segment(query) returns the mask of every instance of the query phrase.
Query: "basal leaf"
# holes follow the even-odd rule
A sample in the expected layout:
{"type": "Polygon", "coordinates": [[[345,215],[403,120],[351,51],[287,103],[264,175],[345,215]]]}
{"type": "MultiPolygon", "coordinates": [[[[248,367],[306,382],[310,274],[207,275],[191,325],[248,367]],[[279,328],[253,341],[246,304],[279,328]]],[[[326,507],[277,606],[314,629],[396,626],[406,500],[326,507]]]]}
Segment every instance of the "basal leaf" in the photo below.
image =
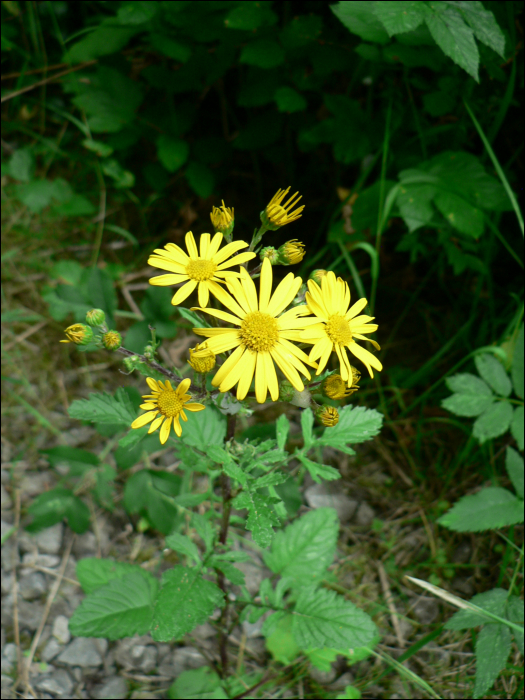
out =
{"type": "Polygon", "coordinates": [[[490,487],[482,490],[476,494],[463,497],[446,513],[438,519],[438,523],[457,532],[477,532],[490,529],[496,529],[523,522],[524,517],[523,510],[523,502],[509,491],[499,487],[490,487]]]}
{"type": "Polygon", "coordinates": [[[493,684],[500,672],[505,668],[507,659],[510,653],[511,647],[511,632],[508,627],[500,623],[486,624],[480,631],[476,643],[476,676],[474,692],[475,697],[483,697],[493,684]]]}

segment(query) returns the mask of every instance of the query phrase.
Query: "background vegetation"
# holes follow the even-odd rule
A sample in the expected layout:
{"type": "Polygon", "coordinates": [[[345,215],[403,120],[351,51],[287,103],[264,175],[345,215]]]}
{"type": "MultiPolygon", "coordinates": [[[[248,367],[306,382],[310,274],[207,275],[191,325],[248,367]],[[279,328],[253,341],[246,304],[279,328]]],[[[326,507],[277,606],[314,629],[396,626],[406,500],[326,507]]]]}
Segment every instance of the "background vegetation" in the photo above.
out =
{"type": "MultiPolygon", "coordinates": [[[[378,409],[385,417],[382,434],[354,459],[333,459],[349,489],[364,489],[376,515],[370,527],[347,525],[339,532],[341,557],[332,584],[350,588],[355,601],[393,626],[385,648],[403,650],[388,594],[410,621],[409,644],[420,648],[435,640],[451,649],[451,657],[427,657],[413,668],[443,697],[470,697],[474,689],[476,630],[442,631],[452,611],[446,603],[424,622],[408,610],[408,574],[468,598],[498,587],[522,596],[522,576],[515,551],[523,546],[521,526],[463,534],[469,527],[446,529],[436,522],[459,498],[488,486],[512,489],[507,448],[523,450],[523,405],[512,359],[523,352],[522,184],[523,180],[523,2],[446,3],[204,2],[2,2],[2,80],[3,366],[3,445],[10,492],[43,450],[62,445],[86,447],[99,453],[119,430],[107,425],[77,441],[78,424],[67,416],[70,403],[92,391],[127,387],[133,400],[144,380],[120,375],[118,362],[97,350],[76,354],[57,344],[66,325],[83,320],[89,307],[104,308],[111,327],[121,330],[127,348],[141,353],[154,325],[169,363],[184,367],[187,348],[194,343],[190,322],[172,309],[169,289],[148,287],[147,256],[167,242],[181,243],[186,232],[210,232],[209,211],[222,200],[235,208],[237,238],[280,186],[300,191],[306,208],[300,221],[267,236],[266,245],[298,237],[308,252],[294,272],[306,278],[314,268],[329,268],[349,281],[354,295],[369,297],[378,324],[384,370],[376,380],[364,380],[352,403],[378,409]],[[449,378],[459,372],[484,378],[495,398],[467,409],[449,396],[480,394],[449,378]],[[477,357],[487,351],[514,383],[499,383],[477,357]],[[400,11],[417,4],[420,22],[400,11]],[[500,411],[481,418],[493,402],[500,411]]],[[[118,518],[126,472],[157,458],[158,441],[151,442],[131,460],[116,452],[111,470],[98,478],[95,502],[118,518]]],[[[523,697],[523,677],[515,648],[489,697],[523,697]]],[[[387,697],[400,690],[381,665],[356,678],[362,694],[387,697]]],[[[245,419],[239,437],[275,437],[276,404],[245,419]]],[[[333,697],[299,664],[287,677],[294,694],[299,682],[305,697],[333,697]]],[[[32,500],[22,503],[23,518],[32,500]]]]}

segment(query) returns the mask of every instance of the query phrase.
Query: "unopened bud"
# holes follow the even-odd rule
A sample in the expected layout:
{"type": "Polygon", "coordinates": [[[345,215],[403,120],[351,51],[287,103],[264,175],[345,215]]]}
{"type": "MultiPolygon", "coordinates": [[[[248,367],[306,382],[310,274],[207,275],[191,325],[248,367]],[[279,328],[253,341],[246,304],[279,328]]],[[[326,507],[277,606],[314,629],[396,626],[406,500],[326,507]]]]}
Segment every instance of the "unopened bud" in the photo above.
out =
{"type": "Polygon", "coordinates": [[[284,265],[290,265],[299,263],[304,258],[305,252],[304,244],[295,239],[288,241],[281,246],[278,251],[279,255],[279,262],[284,265]]]}
{"type": "Polygon", "coordinates": [[[279,400],[285,402],[291,402],[295,395],[296,391],[292,384],[288,380],[284,380],[280,383],[279,390],[279,400]]]}
{"type": "Polygon", "coordinates": [[[234,209],[226,207],[222,199],[222,208],[213,207],[210,217],[213,226],[216,233],[221,232],[226,238],[230,237],[234,227],[234,209]]]}
{"type": "Polygon", "coordinates": [[[314,412],[317,418],[321,423],[327,427],[334,427],[339,421],[339,414],[336,408],[331,406],[325,405],[320,407],[314,412]]]}
{"type": "Polygon", "coordinates": [[[93,341],[93,332],[91,327],[84,324],[78,323],[70,326],[64,331],[67,337],[67,340],[61,340],[62,343],[68,343],[70,342],[79,345],[87,345],[93,341]]]}
{"type": "Polygon", "coordinates": [[[278,260],[279,256],[278,252],[273,246],[269,246],[262,249],[260,253],[260,258],[263,262],[265,258],[269,259],[272,265],[278,264],[278,260]]]}
{"type": "Polygon", "coordinates": [[[103,325],[105,321],[105,314],[103,310],[99,309],[92,309],[86,313],[86,323],[90,326],[95,327],[103,325]]]}
{"type": "Polygon", "coordinates": [[[290,189],[290,186],[285,190],[279,189],[265,209],[261,214],[261,221],[264,227],[269,230],[275,230],[300,218],[304,205],[294,211],[290,211],[298,202],[301,198],[298,192],[289,198],[287,202],[283,203],[283,201],[290,189]]]}
{"type": "Polygon", "coordinates": [[[361,375],[355,368],[351,367],[352,373],[352,384],[349,388],[340,375],[336,374],[326,377],[322,384],[322,391],[323,395],[329,398],[337,400],[347,397],[355,392],[360,388],[356,385],[361,375]]]}
{"type": "Polygon", "coordinates": [[[321,281],[323,277],[327,274],[327,271],[323,269],[316,269],[311,273],[309,278],[313,280],[319,285],[321,285],[321,281]]]}
{"type": "Polygon", "coordinates": [[[189,365],[197,372],[203,374],[210,372],[215,367],[216,361],[216,357],[214,353],[206,347],[206,344],[201,345],[197,344],[195,349],[189,349],[190,357],[188,361],[189,365]]]}
{"type": "Polygon", "coordinates": [[[102,342],[104,347],[108,350],[112,351],[116,350],[121,347],[122,342],[122,338],[119,332],[115,330],[111,330],[102,335],[102,342]]]}

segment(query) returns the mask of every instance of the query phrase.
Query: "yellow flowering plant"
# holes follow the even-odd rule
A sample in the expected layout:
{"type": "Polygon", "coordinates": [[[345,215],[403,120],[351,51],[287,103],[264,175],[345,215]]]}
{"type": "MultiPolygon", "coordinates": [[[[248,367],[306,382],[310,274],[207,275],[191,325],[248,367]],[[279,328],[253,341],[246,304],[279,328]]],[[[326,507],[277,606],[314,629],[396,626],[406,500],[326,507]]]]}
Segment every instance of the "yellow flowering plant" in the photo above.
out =
{"type": "MultiPolygon", "coordinates": [[[[102,348],[122,358],[128,375],[138,371],[149,388],[135,404],[122,386],[114,395],[94,393],[70,406],[71,416],[129,429],[118,441],[119,450],[173,451],[173,473],[146,463],[127,478],[124,503],[130,515],[140,515],[139,528],[153,528],[166,535],[166,547],[177,551],[179,564],[165,572],[160,593],[152,583],[150,594],[151,612],[132,625],[117,610],[112,616],[113,636],[150,631],[156,641],[179,639],[220,609],[218,647],[221,675],[228,676],[230,643],[227,631],[235,620],[255,619],[259,610],[273,614],[284,607],[298,620],[294,638],[299,650],[371,646],[377,634],[371,618],[344,598],[317,586],[332,561],[333,547],[315,555],[316,538],[335,542],[338,522],[333,515],[311,510],[274,539],[275,531],[292,515],[282,486],[305,473],[316,483],[341,478],[335,464],[322,464],[318,458],[326,447],[353,455],[351,444],[368,439],[379,431],[382,418],[377,411],[344,403],[359,390],[360,371],[350,364],[348,353],[364,365],[370,377],[383,366],[363,342],[380,349],[368,336],[379,328],[365,312],[366,298],[351,303],[349,284],[331,270],[314,270],[306,283],[298,272],[300,264],[308,268],[308,246],[294,238],[274,247],[260,245],[264,234],[298,222],[304,210],[298,192],[289,198],[289,189],[279,189],[260,215],[261,224],[249,240],[233,239],[234,209],[223,204],[210,213],[214,234],[186,232],[183,243],[168,242],[152,251],[147,263],[161,274],[149,277],[151,287],[169,287],[174,317],[190,320],[195,338],[182,369],[171,366],[154,329],[142,352],[132,352],[117,330],[110,328],[103,309],[89,310],[85,322],[67,327],[63,343],[102,348]],[[233,565],[239,558],[231,543],[232,511],[246,512],[244,527],[264,554],[266,564],[275,575],[286,577],[291,593],[278,601],[267,592],[259,592],[260,604],[246,591],[233,601],[230,586],[243,584],[243,573],[233,565]],[[242,437],[253,411],[270,403],[280,404],[272,438],[252,439],[242,437]],[[303,438],[290,442],[290,417],[296,414],[303,438]],[[205,476],[199,491],[191,494],[192,472],[205,476]]],[[[69,625],[75,635],[96,634],[89,605],[84,612],[74,615],[69,625]]],[[[142,568],[136,581],[128,570],[119,572],[119,590],[140,590],[151,574],[142,568]]]]}

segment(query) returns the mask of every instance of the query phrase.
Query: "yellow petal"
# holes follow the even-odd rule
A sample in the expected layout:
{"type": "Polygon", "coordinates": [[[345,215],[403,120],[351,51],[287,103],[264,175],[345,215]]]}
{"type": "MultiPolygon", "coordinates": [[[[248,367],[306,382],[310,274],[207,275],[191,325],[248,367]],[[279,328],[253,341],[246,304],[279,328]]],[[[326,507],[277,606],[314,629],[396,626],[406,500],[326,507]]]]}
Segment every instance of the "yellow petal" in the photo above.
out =
{"type": "MultiPolygon", "coordinates": [[[[159,436],[161,444],[165,444],[168,439],[172,422],[173,422],[173,417],[166,417],[166,419],[162,425],[159,436]]],[[[179,428],[180,430],[180,423],[179,428]]]]}
{"type": "Polygon", "coordinates": [[[166,258],[158,256],[153,255],[148,258],[148,264],[151,266],[170,271],[170,272],[178,274],[186,274],[186,267],[181,264],[172,261],[166,258]]]}
{"type": "Polygon", "coordinates": [[[212,308],[211,307],[207,308],[192,307],[191,310],[194,311],[199,311],[215,317],[238,326],[241,326],[242,320],[231,314],[224,311],[212,308]]]}
{"type": "Polygon", "coordinates": [[[266,368],[263,353],[257,353],[257,357],[255,373],[255,387],[256,399],[258,403],[264,403],[266,399],[268,387],[266,373],[266,368]]]}
{"type": "Polygon", "coordinates": [[[144,414],[133,421],[130,428],[136,429],[142,427],[153,420],[159,412],[158,410],[154,410],[144,414]]]}
{"type": "Polygon", "coordinates": [[[179,416],[175,416],[173,420],[173,424],[174,430],[177,436],[180,437],[182,433],[182,429],[180,423],[179,416]]]}
{"type": "Polygon", "coordinates": [[[284,348],[286,350],[294,356],[300,361],[309,364],[313,364],[315,367],[315,362],[311,362],[309,356],[299,348],[295,345],[284,338],[280,337],[279,342],[284,348]]]}
{"type": "Polygon", "coordinates": [[[196,259],[199,257],[197,248],[194,237],[191,231],[186,234],[185,239],[186,246],[191,259],[196,259]]]}
{"type": "Polygon", "coordinates": [[[325,305],[318,304],[311,294],[307,292],[305,296],[305,299],[310,310],[317,318],[325,322],[328,320],[329,314],[325,312],[325,305]]]}
{"type": "Polygon", "coordinates": [[[221,303],[230,311],[237,315],[240,319],[244,318],[246,314],[244,310],[240,307],[230,294],[219,285],[214,286],[211,291],[221,303]]]}
{"type": "Polygon", "coordinates": [[[229,391],[240,380],[244,373],[248,360],[247,356],[247,351],[245,350],[244,354],[230,370],[227,375],[222,381],[219,386],[219,391],[224,392],[229,391]]]}
{"type": "Polygon", "coordinates": [[[302,279],[299,277],[295,278],[294,273],[288,273],[276,288],[268,304],[267,311],[271,316],[275,316],[282,312],[291,302],[296,295],[302,283],[302,279]]]}
{"type": "Polygon", "coordinates": [[[188,280],[188,275],[182,274],[168,274],[164,275],[160,275],[153,277],[149,279],[149,283],[154,286],[170,286],[178,284],[184,282],[188,280]]]}
{"type": "Polygon", "coordinates": [[[335,348],[340,364],[340,371],[343,381],[348,382],[352,375],[348,359],[345,348],[335,344],[335,348]]]}
{"type": "Polygon", "coordinates": [[[248,243],[241,241],[235,241],[228,244],[213,256],[213,262],[218,265],[224,261],[239,250],[248,246],[248,243]]]}
{"type": "MultiPolygon", "coordinates": [[[[239,345],[235,351],[231,354],[221,366],[215,375],[212,381],[212,386],[218,386],[225,380],[229,373],[235,366],[242,356],[245,351],[245,346],[239,345]]],[[[213,339],[208,342],[208,348],[210,343],[213,343],[213,339]]]]}
{"type": "Polygon", "coordinates": [[[200,281],[198,287],[198,299],[200,307],[206,307],[208,303],[209,299],[209,289],[207,281],[200,281]]]}
{"type": "Polygon", "coordinates": [[[151,410],[158,409],[158,406],[156,402],[147,402],[140,405],[140,408],[144,410],[151,410]]]}
{"type": "Polygon", "coordinates": [[[348,349],[359,359],[364,363],[368,370],[371,377],[373,378],[373,372],[371,366],[375,368],[380,371],[383,369],[381,362],[371,353],[367,350],[354,342],[349,344],[348,349]]]}
{"type": "Polygon", "coordinates": [[[271,356],[269,352],[261,353],[264,361],[265,367],[265,373],[270,395],[273,401],[278,401],[279,397],[279,388],[274,364],[271,356]]]}
{"type": "Polygon", "coordinates": [[[251,260],[255,257],[255,253],[249,252],[244,252],[240,254],[233,257],[218,265],[217,270],[223,270],[229,267],[242,264],[251,260]]]}
{"type": "Polygon", "coordinates": [[[176,261],[185,266],[188,264],[190,259],[185,251],[177,245],[172,243],[165,244],[165,249],[167,250],[169,255],[176,261]]]}
{"type": "Polygon", "coordinates": [[[203,410],[207,407],[205,405],[198,403],[188,403],[184,405],[184,406],[185,411],[186,409],[190,411],[191,412],[198,412],[203,410]]]}
{"type": "Polygon", "coordinates": [[[367,299],[361,298],[354,304],[350,308],[345,315],[346,320],[350,320],[357,316],[368,304],[367,299]]]}
{"type": "MultiPolygon", "coordinates": [[[[210,338],[207,342],[207,348],[217,355],[218,354],[235,348],[240,345],[239,332],[232,329],[223,329],[230,333],[210,338]]],[[[207,337],[206,334],[199,334],[207,337]]]]}
{"type": "Polygon", "coordinates": [[[271,353],[273,359],[285,376],[287,378],[297,391],[304,391],[304,385],[297,371],[284,355],[279,345],[277,345],[272,348],[271,353]]]}
{"type": "Polygon", "coordinates": [[[249,313],[257,310],[257,299],[255,299],[256,303],[254,308],[252,308],[244,289],[240,282],[237,278],[230,277],[227,281],[227,286],[229,291],[232,295],[235,298],[246,313],[249,313]]]}
{"type": "Polygon", "coordinates": [[[184,378],[180,383],[177,389],[177,394],[179,398],[184,394],[185,394],[191,384],[191,379],[189,378],[184,378]]]}
{"type": "Polygon", "coordinates": [[[257,357],[257,353],[247,349],[242,359],[246,358],[243,372],[239,381],[237,388],[237,399],[242,400],[246,397],[252,382],[256,364],[257,357]]]}
{"type": "Polygon", "coordinates": [[[271,295],[272,281],[273,279],[271,263],[267,257],[263,260],[260,278],[259,309],[262,312],[267,312],[267,310],[271,295]]]}
{"type": "Polygon", "coordinates": [[[151,425],[148,431],[148,434],[150,434],[159,428],[159,427],[162,423],[165,417],[162,413],[151,423],[151,425]]]}
{"type": "Polygon", "coordinates": [[[210,233],[203,233],[200,238],[200,257],[204,259],[208,259],[208,253],[210,241],[210,233]]]}
{"type": "Polygon", "coordinates": [[[223,233],[217,232],[213,237],[208,248],[208,259],[213,260],[219,248],[223,238],[223,233]]]}
{"type": "Polygon", "coordinates": [[[158,383],[155,379],[148,377],[147,376],[146,381],[151,390],[156,391],[160,390],[159,389],[158,383]]]}
{"type": "Polygon", "coordinates": [[[175,306],[181,304],[194,290],[198,283],[196,280],[190,280],[178,290],[171,300],[171,304],[175,306]]]}

